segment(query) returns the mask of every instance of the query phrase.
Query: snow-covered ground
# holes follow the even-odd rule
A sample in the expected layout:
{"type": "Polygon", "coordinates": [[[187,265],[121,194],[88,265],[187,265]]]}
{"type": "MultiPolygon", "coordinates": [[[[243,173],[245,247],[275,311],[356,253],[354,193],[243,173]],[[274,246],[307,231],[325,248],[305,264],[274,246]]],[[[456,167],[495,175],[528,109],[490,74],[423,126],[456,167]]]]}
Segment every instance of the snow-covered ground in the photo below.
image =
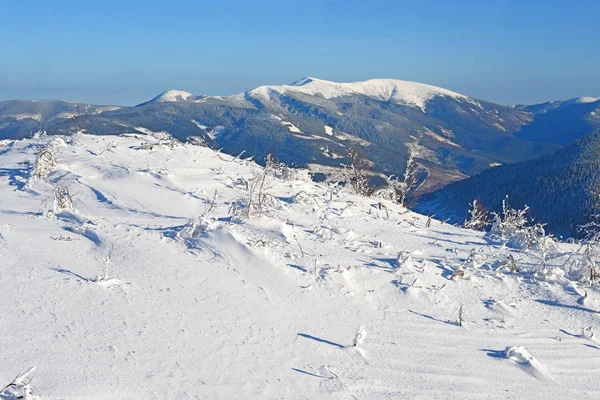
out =
{"type": "Polygon", "coordinates": [[[576,245],[561,245],[553,252],[549,268],[543,272],[537,252],[500,249],[480,233],[432,221],[386,201],[356,196],[322,184],[263,175],[261,167],[202,147],[177,144],[144,135],[121,137],[78,135],[71,139],[41,137],[20,141],[0,141],[0,316],[0,389],[16,380],[1,392],[0,399],[15,399],[29,388],[42,399],[560,399],[600,398],[600,344],[593,333],[599,330],[600,291],[568,280],[561,269],[576,245]],[[240,206],[264,176],[263,209],[253,208],[248,218],[240,206]],[[500,260],[512,253],[521,271],[512,273],[500,260]],[[44,147],[54,155],[42,162],[35,159],[44,147]],[[67,189],[75,205],[63,207],[67,189]]]}

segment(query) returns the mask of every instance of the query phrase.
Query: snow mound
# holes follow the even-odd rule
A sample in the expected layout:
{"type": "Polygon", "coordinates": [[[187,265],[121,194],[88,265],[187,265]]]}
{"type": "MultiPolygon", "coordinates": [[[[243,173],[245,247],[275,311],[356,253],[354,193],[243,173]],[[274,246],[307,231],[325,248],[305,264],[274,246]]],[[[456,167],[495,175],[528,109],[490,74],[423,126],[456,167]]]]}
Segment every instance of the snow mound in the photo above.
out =
{"type": "Polygon", "coordinates": [[[269,98],[272,94],[297,93],[314,96],[319,96],[329,99],[346,96],[361,95],[385,102],[390,102],[412,106],[419,108],[425,112],[427,102],[436,97],[449,97],[466,101],[479,105],[476,101],[464,95],[442,88],[421,83],[392,79],[373,79],[365,81],[348,83],[339,83],[308,77],[294,82],[290,85],[274,86],[262,86],[249,92],[251,96],[260,96],[269,98]]]}
{"type": "Polygon", "coordinates": [[[537,378],[544,381],[553,381],[553,378],[548,373],[542,363],[541,363],[531,355],[527,349],[522,346],[508,346],[504,352],[506,358],[514,362],[526,371],[537,378]]]}

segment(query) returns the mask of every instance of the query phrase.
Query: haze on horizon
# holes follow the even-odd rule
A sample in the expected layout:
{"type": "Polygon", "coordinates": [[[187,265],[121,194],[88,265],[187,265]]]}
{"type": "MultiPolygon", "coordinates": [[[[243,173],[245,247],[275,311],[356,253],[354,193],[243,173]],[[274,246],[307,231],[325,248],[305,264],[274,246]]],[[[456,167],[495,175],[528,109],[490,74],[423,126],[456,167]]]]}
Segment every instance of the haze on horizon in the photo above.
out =
{"type": "Polygon", "coordinates": [[[62,1],[58,4],[39,0],[5,3],[0,16],[0,46],[5,62],[0,64],[0,100],[54,98],[100,104],[132,105],[143,102],[168,89],[178,89],[201,95],[229,95],[269,84],[288,84],[307,75],[340,83],[383,77],[427,83],[500,104],[533,103],[583,96],[600,96],[600,80],[596,79],[600,55],[596,50],[600,27],[597,21],[600,5],[593,1],[447,1],[435,0],[418,2],[388,1],[271,1],[245,2],[241,0],[217,2],[170,1],[120,2],[113,0],[98,2],[62,1]]]}

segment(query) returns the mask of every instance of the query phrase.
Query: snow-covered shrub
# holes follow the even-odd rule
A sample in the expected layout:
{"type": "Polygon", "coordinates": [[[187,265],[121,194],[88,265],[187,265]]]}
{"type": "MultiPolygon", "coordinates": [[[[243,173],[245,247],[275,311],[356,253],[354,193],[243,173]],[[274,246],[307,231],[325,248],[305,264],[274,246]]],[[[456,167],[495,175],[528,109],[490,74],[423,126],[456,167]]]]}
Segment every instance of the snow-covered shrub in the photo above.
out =
{"type": "Polygon", "coordinates": [[[544,270],[547,268],[548,257],[551,252],[557,250],[556,244],[552,236],[546,234],[544,224],[539,224],[539,223],[525,229],[527,240],[527,247],[538,251],[540,257],[540,261],[544,270]]]}
{"type": "Polygon", "coordinates": [[[383,176],[386,182],[386,186],[378,190],[373,195],[378,198],[399,202],[401,195],[403,189],[404,183],[396,178],[396,177],[392,175],[390,176],[383,176]]]}
{"type": "Polygon", "coordinates": [[[310,173],[306,169],[298,168],[294,168],[289,166],[284,163],[279,161],[270,153],[265,156],[265,167],[267,174],[288,182],[298,181],[311,182],[312,180],[310,173]]]}
{"type": "Polygon", "coordinates": [[[479,230],[485,230],[490,223],[488,213],[484,206],[479,202],[475,198],[471,204],[467,220],[463,223],[463,227],[470,229],[479,230]]]}
{"type": "Polygon", "coordinates": [[[489,236],[497,238],[511,247],[518,248],[526,248],[529,244],[529,239],[526,227],[529,221],[527,215],[529,208],[528,206],[520,210],[511,208],[508,203],[508,198],[505,198],[502,203],[502,214],[493,213],[493,221],[489,236]]]}
{"type": "Polygon", "coordinates": [[[278,199],[269,192],[273,187],[273,183],[269,176],[267,167],[255,171],[252,178],[248,180],[243,180],[245,185],[244,190],[244,194],[239,198],[231,203],[230,212],[233,218],[250,218],[256,215],[261,215],[270,208],[276,207],[281,204],[278,199]]]}
{"type": "Polygon", "coordinates": [[[81,145],[83,137],[83,135],[85,132],[85,130],[78,130],[70,136],[68,142],[69,145],[73,146],[77,146],[81,145]]]}
{"type": "Polygon", "coordinates": [[[583,283],[592,285],[600,281],[600,250],[598,242],[586,241],[569,260],[567,275],[569,279],[583,283]]]}
{"type": "Polygon", "coordinates": [[[60,183],[55,183],[57,184],[52,185],[54,198],[53,205],[53,209],[55,213],[66,211],[73,211],[75,206],[72,193],[68,187],[60,183]]]}
{"type": "Polygon", "coordinates": [[[215,190],[213,197],[203,214],[196,219],[191,218],[188,222],[178,234],[179,237],[184,238],[198,238],[202,234],[212,230],[218,229],[221,225],[218,220],[210,216],[211,212],[214,210],[219,194],[217,190],[215,190]]]}
{"type": "Polygon", "coordinates": [[[39,151],[34,162],[30,177],[48,182],[49,176],[57,165],[57,162],[55,154],[58,147],[66,145],[66,142],[60,137],[54,137],[39,151]]]}
{"type": "Polygon", "coordinates": [[[102,286],[109,287],[119,283],[120,281],[112,275],[112,269],[111,267],[112,263],[112,259],[115,248],[114,242],[108,246],[104,255],[102,258],[103,266],[101,274],[89,280],[102,286]]]}
{"type": "Polygon", "coordinates": [[[346,168],[347,181],[351,186],[355,194],[366,196],[372,194],[372,188],[370,187],[369,172],[371,164],[363,154],[356,149],[353,148],[348,151],[347,156],[350,162],[350,163],[346,168]]]}

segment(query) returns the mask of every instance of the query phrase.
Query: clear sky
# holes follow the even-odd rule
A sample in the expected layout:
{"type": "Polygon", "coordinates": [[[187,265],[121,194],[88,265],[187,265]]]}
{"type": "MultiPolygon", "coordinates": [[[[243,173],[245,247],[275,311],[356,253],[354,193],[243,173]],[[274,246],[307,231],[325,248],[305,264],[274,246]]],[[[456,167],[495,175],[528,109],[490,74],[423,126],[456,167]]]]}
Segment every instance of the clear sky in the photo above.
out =
{"type": "Polygon", "coordinates": [[[56,98],[103,104],[134,105],[168,89],[186,90],[195,94],[224,95],[237,93],[265,84],[286,84],[305,76],[337,81],[353,81],[374,78],[393,78],[428,83],[501,104],[530,103],[580,96],[600,96],[600,1],[503,0],[360,0],[246,1],[119,0],[21,0],[0,2],[0,100],[56,98]]]}

